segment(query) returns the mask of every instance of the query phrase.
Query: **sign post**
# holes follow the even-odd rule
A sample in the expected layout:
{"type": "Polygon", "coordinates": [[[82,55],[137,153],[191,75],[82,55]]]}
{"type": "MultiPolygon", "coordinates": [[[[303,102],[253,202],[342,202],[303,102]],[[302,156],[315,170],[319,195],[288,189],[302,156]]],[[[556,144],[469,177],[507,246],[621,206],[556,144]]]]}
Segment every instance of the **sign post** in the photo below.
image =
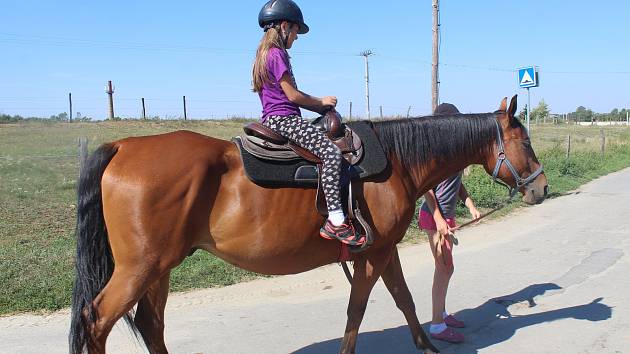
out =
{"type": "Polygon", "coordinates": [[[530,113],[531,109],[530,88],[533,87],[538,87],[539,85],[538,67],[534,66],[527,67],[517,68],[518,76],[517,74],[518,84],[521,88],[526,88],[528,95],[528,101],[526,113],[526,126],[529,135],[530,127],[530,113]]]}

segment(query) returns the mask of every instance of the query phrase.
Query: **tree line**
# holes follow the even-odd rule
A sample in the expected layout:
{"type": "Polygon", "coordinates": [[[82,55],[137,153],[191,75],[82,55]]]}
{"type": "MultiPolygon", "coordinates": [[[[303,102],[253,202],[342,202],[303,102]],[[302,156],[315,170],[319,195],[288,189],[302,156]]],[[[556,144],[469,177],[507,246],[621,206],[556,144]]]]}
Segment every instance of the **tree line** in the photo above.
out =
{"type": "MultiPolygon", "coordinates": [[[[578,106],[574,112],[566,113],[569,121],[582,122],[607,121],[625,121],[628,113],[630,109],[624,108],[621,109],[615,108],[608,113],[600,113],[594,112],[590,109],[583,106],[578,106]]],[[[46,118],[40,117],[23,117],[19,115],[14,115],[0,114],[0,123],[14,123],[22,121],[39,121],[62,122],[70,122],[68,112],[63,112],[46,118]]],[[[548,121],[553,122],[559,121],[557,114],[552,114],[548,105],[543,98],[538,104],[530,113],[530,120],[535,123],[548,121]]],[[[80,112],[76,112],[76,116],[71,120],[79,122],[88,122],[93,120],[90,117],[82,116],[80,112]]],[[[527,105],[520,111],[518,116],[523,122],[526,117],[527,105]]],[[[113,120],[122,120],[118,116],[113,120]]]]}
{"type": "MultiPolygon", "coordinates": [[[[566,113],[566,116],[569,121],[580,122],[611,121],[626,121],[630,109],[624,108],[621,109],[615,108],[608,113],[599,113],[583,106],[579,106],[572,112],[566,113]]],[[[557,114],[552,114],[548,105],[543,98],[538,105],[531,110],[530,115],[530,121],[537,123],[541,121],[544,122],[548,121],[553,122],[559,121],[557,114]]],[[[523,121],[526,119],[527,105],[519,112],[519,118],[523,121]]],[[[561,118],[565,118],[563,113],[561,118]]]]}
{"type": "MultiPolygon", "coordinates": [[[[63,112],[55,115],[51,115],[49,118],[39,117],[24,117],[20,115],[14,115],[0,114],[0,123],[16,123],[22,121],[39,121],[62,122],[69,122],[69,116],[67,112],[63,112]]],[[[80,112],[77,112],[75,118],[74,116],[73,121],[83,122],[87,122],[92,120],[92,118],[82,116],[80,112]]]]}

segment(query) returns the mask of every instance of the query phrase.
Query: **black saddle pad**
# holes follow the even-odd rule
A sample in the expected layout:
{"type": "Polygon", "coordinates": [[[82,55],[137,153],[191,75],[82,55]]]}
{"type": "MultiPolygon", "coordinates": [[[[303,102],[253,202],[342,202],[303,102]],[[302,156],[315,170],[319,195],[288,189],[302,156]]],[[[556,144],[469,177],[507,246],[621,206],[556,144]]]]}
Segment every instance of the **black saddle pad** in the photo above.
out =
{"type": "MultiPolygon", "coordinates": [[[[316,165],[305,160],[287,161],[273,161],[261,159],[248,153],[242,146],[241,137],[236,137],[232,140],[239,148],[247,177],[258,185],[279,187],[283,186],[292,187],[305,187],[316,188],[318,183],[318,173],[316,165]]],[[[362,179],[379,174],[387,167],[388,161],[380,143],[369,122],[352,122],[347,125],[361,138],[364,149],[362,160],[357,164],[350,166],[344,165],[348,170],[351,179],[362,179]]]]}

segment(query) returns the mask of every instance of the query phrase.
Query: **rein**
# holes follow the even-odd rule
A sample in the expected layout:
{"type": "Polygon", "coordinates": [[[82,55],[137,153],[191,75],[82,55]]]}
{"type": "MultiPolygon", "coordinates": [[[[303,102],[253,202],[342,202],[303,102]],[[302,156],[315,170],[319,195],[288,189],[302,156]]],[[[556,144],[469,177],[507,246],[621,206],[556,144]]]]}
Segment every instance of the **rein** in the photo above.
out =
{"type": "MultiPolygon", "coordinates": [[[[512,199],[515,194],[511,193],[510,193],[509,197],[504,201],[497,207],[486,213],[481,215],[479,218],[471,220],[463,224],[459,225],[454,228],[451,229],[451,231],[455,231],[460,230],[472,224],[474,224],[478,222],[482,219],[490,215],[503,208],[510,203],[512,199]]],[[[452,237],[451,241],[456,245],[458,245],[458,240],[453,234],[452,237]]]]}

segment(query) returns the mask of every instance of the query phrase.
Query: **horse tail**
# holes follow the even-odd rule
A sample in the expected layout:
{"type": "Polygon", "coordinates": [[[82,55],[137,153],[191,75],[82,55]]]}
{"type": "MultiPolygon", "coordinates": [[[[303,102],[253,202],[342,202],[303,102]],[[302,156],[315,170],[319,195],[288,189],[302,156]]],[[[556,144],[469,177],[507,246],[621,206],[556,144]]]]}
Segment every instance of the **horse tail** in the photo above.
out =
{"type": "MultiPolygon", "coordinates": [[[[114,269],[114,262],[109,242],[103,214],[101,187],[101,180],[107,166],[116,153],[118,148],[114,143],[101,145],[87,160],[80,174],[78,183],[77,222],[76,228],[77,250],[75,263],[76,275],[72,297],[71,325],[69,336],[70,353],[82,353],[90,340],[89,330],[97,319],[98,315],[93,307],[93,302],[96,297],[103,289],[111,277],[114,269]]],[[[134,333],[138,333],[131,316],[128,312],[124,317],[134,333]]]]}

